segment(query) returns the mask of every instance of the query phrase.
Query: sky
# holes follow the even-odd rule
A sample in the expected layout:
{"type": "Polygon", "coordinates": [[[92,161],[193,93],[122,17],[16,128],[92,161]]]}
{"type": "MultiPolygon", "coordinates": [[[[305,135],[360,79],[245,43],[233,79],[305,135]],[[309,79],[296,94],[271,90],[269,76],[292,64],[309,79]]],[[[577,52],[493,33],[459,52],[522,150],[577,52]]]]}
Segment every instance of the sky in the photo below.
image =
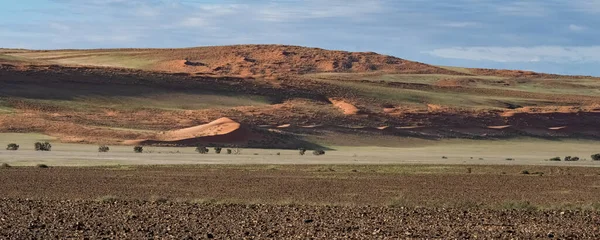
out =
{"type": "Polygon", "coordinates": [[[370,51],[435,65],[528,70],[551,73],[600,76],[600,4],[600,0],[334,0],[78,0],[1,0],[0,5],[0,48],[54,49],[109,48],[172,48],[217,45],[250,44],[277,44],[296,45],[348,51],[370,51]]]}

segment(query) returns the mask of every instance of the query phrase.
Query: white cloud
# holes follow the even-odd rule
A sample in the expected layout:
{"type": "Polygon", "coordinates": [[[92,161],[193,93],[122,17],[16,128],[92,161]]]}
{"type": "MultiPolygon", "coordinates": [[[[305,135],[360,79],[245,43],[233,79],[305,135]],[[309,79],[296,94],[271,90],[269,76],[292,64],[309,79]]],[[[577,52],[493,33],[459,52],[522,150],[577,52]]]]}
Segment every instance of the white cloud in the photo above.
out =
{"type": "Polygon", "coordinates": [[[71,29],[69,26],[63,24],[57,23],[50,23],[49,26],[49,28],[59,31],[63,32],[68,31],[71,29]]]}
{"type": "Polygon", "coordinates": [[[431,51],[423,52],[431,55],[443,58],[447,58],[480,61],[507,62],[554,62],[558,63],[577,62],[600,62],[600,46],[577,46],[573,47],[561,46],[537,46],[533,47],[460,47],[436,49],[431,51]]]}
{"type": "Polygon", "coordinates": [[[497,9],[501,14],[517,16],[534,17],[543,17],[548,15],[550,11],[547,7],[547,5],[543,4],[545,2],[526,0],[520,0],[522,1],[503,3],[496,6],[497,9]]]}
{"type": "Polygon", "coordinates": [[[480,24],[476,22],[446,22],[439,25],[445,27],[458,28],[465,28],[474,27],[478,27],[482,24],[480,24]]]}
{"type": "Polygon", "coordinates": [[[180,26],[189,27],[204,27],[209,26],[209,22],[205,19],[200,17],[190,17],[183,19],[180,24],[180,26]]]}
{"type": "Polygon", "coordinates": [[[324,1],[312,0],[308,0],[298,4],[283,4],[275,2],[265,6],[258,6],[257,10],[258,16],[261,20],[278,22],[308,19],[331,18],[342,17],[355,18],[359,18],[365,15],[379,12],[384,9],[381,2],[377,0],[367,1],[347,0],[349,1],[333,0],[324,1]]]}
{"type": "Polygon", "coordinates": [[[600,13],[600,0],[568,0],[566,4],[571,8],[578,11],[582,12],[593,13],[595,14],[600,13]]]}
{"type": "Polygon", "coordinates": [[[584,26],[577,25],[573,24],[571,24],[568,26],[569,30],[576,32],[580,32],[585,30],[588,29],[584,26]]]}

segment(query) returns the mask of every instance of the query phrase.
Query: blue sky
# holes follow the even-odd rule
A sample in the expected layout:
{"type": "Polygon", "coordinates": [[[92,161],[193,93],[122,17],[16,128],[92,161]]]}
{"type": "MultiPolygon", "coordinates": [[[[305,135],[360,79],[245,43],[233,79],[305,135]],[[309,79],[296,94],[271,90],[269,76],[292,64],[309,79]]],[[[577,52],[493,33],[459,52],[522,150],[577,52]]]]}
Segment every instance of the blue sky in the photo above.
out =
{"type": "Polygon", "coordinates": [[[218,45],[277,43],[353,51],[371,51],[432,64],[441,65],[532,70],[543,72],[600,76],[600,30],[600,0],[369,0],[198,0],[2,0],[0,4],[0,47],[9,48],[48,49],[77,48],[167,48],[218,45]]]}

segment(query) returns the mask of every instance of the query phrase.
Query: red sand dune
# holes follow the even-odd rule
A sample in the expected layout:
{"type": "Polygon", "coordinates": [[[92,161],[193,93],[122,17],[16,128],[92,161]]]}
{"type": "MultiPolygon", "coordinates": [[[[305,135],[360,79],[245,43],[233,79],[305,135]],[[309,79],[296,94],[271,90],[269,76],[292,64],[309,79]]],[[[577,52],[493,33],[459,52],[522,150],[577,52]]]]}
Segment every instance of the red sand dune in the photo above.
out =
{"type": "Polygon", "coordinates": [[[333,103],[332,104],[340,109],[346,115],[356,115],[359,111],[359,109],[355,106],[353,104],[346,102],[348,101],[332,99],[330,97],[329,101],[333,103]]]}

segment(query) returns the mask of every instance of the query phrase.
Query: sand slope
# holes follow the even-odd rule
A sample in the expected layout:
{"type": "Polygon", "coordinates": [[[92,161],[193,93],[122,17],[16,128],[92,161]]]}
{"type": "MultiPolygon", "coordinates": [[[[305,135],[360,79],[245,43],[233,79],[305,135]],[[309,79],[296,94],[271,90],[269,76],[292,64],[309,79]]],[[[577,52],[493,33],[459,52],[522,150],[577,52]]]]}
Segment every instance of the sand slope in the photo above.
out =
{"type": "Polygon", "coordinates": [[[352,104],[348,102],[343,100],[329,99],[332,104],[341,110],[346,115],[356,115],[359,111],[359,109],[355,106],[352,104]]]}
{"type": "Polygon", "coordinates": [[[159,137],[160,140],[167,141],[175,141],[194,138],[213,136],[226,135],[240,129],[240,124],[228,118],[223,117],[209,123],[188,128],[170,131],[163,134],[159,137]]]}

